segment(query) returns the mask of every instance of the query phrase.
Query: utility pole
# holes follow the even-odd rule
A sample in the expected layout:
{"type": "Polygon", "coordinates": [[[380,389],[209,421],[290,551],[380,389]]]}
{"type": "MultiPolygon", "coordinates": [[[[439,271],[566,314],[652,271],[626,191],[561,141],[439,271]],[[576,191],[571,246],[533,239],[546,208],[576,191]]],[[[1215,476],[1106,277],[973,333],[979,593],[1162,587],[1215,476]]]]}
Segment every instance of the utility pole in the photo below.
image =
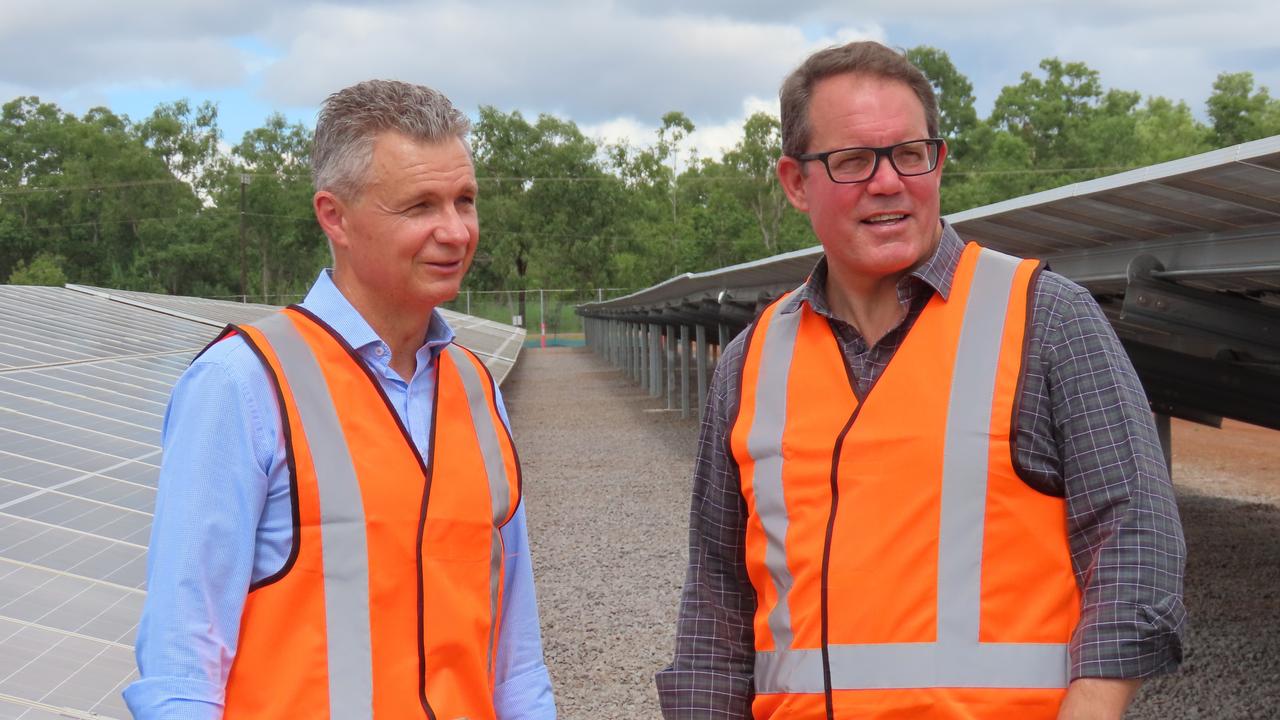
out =
{"type": "Polygon", "coordinates": [[[250,181],[250,175],[242,173],[240,177],[240,202],[239,225],[239,251],[240,273],[240,286],[242,302],[247,302],[247,228],[246,222],[247,186],[250,181]]]}

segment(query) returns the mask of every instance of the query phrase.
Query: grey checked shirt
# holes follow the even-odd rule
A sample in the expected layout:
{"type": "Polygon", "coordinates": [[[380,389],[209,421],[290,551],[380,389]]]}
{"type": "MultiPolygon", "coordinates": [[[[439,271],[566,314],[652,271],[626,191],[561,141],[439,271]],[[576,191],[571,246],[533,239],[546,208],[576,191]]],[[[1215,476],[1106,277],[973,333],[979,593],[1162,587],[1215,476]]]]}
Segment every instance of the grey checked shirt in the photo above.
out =
{"type": "MultiPolygon", "coordinates": [[[[1072,565],[1082,592],[1082,616],[1071,640],[1071,678],[1139,678],[1173,670],[1182,658],[1184,540],[1169,478],[1146,397],[1119,340],[1088,291],[1053,272],[1042,272],[1035,283],[1016,434],[1016,457],[1025,482],[1040,491],[1066,499],[1072,565]]],[[[679,613],[674,661],[655,678],[665,718],[750,718],[754,655],[753,622],[756,600],[745,564],[746,509],[736,467],[729,456],[727,438],[738,401],[745,332],[725,348],[715,373],[702,426],[694,475],[688,568],[679,613]]],[[[805,303],[830,321],[862,399],[885,368],[934,292],[946,299],[965,243],[946,225],[936,254],[898,283],[898,300],[908,311],[902,323],[870,348],[855,328],[831,315],[824,293],[827,269],[825,257],[789,303],[805,303]]]]}

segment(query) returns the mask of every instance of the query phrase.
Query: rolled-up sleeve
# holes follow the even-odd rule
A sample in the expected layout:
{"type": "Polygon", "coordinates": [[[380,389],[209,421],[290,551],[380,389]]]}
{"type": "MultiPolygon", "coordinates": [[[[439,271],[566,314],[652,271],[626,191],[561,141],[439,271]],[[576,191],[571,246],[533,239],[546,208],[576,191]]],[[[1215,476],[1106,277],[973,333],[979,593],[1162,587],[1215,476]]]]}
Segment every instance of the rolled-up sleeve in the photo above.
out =
{"type": "Polygon", "coordinates": [[[1071,553],[1082,596],[1081,618],[1071,641],[1071,678],[1141,678],[1173,670],[1180,663],[1186,614],[1182,601],[1185,545],[1170,478],[1146,396],[1119,339],[1094,299],[1083,289],[1047,272],[1043,281],[1048,285],[1037,322],[1043,324],[1043,344],[1033,356],[1043,371],[1043,387],[1061,491],[1066,500],[1071,553]]]}

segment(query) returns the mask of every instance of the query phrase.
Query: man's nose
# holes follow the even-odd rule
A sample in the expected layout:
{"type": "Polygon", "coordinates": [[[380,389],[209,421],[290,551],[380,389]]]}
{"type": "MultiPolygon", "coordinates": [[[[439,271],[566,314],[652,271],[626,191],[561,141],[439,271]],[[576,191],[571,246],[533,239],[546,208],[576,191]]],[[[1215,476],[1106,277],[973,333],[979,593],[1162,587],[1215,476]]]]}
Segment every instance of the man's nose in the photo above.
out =
{"type": "Polygon", "coordinates": [[[887,156],[881,156],[871,178],[866,181],[867,191],[873,194],[894,194],[900,192],[903,186],[902,178],[892,164],[887,156]]]}
{"type": "Polygon", "coordinates": [[[470,227],[468,221],[456,207],[449,207],[444,210],[441,220],[434,233],[435,239],[440,242],[449,243],[464,243],[470,239],[470,227]]]}

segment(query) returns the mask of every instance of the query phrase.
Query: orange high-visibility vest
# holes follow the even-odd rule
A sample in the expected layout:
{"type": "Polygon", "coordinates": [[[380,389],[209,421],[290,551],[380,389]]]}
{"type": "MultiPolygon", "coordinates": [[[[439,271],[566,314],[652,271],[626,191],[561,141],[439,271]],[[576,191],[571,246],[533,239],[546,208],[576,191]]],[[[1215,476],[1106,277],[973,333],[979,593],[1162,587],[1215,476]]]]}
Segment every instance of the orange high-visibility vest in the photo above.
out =
{"type": "Polygon", "coordinates": [[[974,718],[1054,718],[1068,682],[1068,643],[1079,617],[1079,592],[1070,560],[1065,502],[1033,490],[1017,476],[1012,445],[1032,283],[1039,266],[969,244],[964,250],[949,299],[931,298],[883,373],[860,403],[828,320],[807,307],[784,313],[790,293],[768,307],[750,329],[743,369],[740,407],[728,438],[747,507],[746,562],[758,602],[754,621],[756,718],[974,718]]]}
{"type": "Polygon", "coordinates": [[[370,371],[334,330],[302,308],[293,307],[255,323],[234,328],[264,363],[275,383],[290,468],[294,526],[292,551],[282,570],[250,587],[243,614],[238,647],[226,689],[225,718],[281,718],[492,720],[496,642],[502,609],[504,554],[500,528],[511,519],[520,500],[520,470],[515,450],[498,410],[494,382],[483,364],[469,351],[450,344],[438,357],[429,464],[425,464],[390,403],[370,371]]]}

